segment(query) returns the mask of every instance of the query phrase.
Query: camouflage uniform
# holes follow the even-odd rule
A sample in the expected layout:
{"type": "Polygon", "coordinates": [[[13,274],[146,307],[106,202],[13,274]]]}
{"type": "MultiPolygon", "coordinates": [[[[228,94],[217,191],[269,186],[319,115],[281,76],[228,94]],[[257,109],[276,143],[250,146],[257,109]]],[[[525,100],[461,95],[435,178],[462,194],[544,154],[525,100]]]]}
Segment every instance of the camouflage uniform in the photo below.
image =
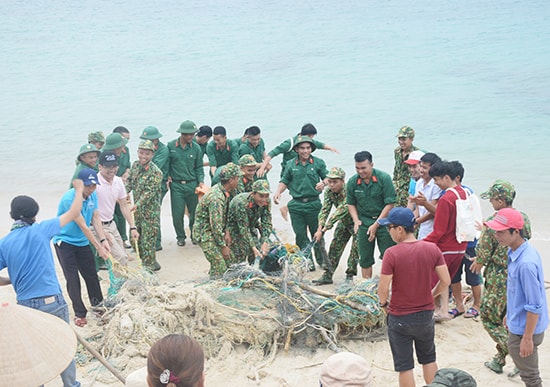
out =
{"type": "MultiPolygon", "coordinates": [[[[329,231],[337,223],[329,249],[328,256],[329,263],[325,267],[325,271],[331,278],[336,269],[344,250],[350,238],[352,238],[352,244],[350,253],[347,263],[346,275],[349,277],[357,275],[357,266],[359,258],[356,236],[354,232],[354,225],[353,220],[349,212],[346,200],[346,191],[345,186],[340,193],[334,193],[328,187],[324,191],[324,198],[322,207],[319,216],[319,225],[329,231]],[[335,212],[329,217],[332,206],[335,206],[335,212]]],[[[342,180],[346,176],[340,168],[332,168],[327,177],[333,178],[336,169],[341,170],[342,176],[342,180]]]]}
{"type": "MultiPolygon", "coordinates": [[[[408,153],[404,156],[402,149],[398,146],[394,151],[395,164],[393,174],[393,182],[396,193],[396,200],[395,207],[406,207],[408,203],[409,192],[409,185],[411,180],[411,176],[408,167],[405,163],[409,156],[410,152],[420,149],[413,145],[412,145],[408,153]]],[[[403,137],[414,138],[415,132],[411,127],[403,126],[399,131],[396,137],[403,137]]]]}
{"type": "Polygon", "coordinates": [[[254,185],[255,190],[252,192],[246,192],[238,195],[231,201],[229,208],[227,225],[232,241],[231,248],[233,257],[231,258],[236,262],[242,262],[245,258],[252,264],[255,258],[253,251],[253,246],[258,248],[265,242],[269,242],[269,237],[273,229],[271,211],[271,204],[269,201],[267,206],[259,206],[255,203],[254,198],[254,192],[260,193],[269,193],[269,183],[265,180],[258,180],[254,185]],[[258,230],[260,236],[258,239],[258,230]]]}
{"type": "MultiPolygon", "coordinates": [[[[194,226],[192,232],[196,241],[200,246],[206,258],[210,263],[209,276],[213,278],[223,275],[232,261],[224,259],[222,253],[222,248],[226,245],[225,236],[227,220],[227,214],[230,197],[230,193],[225,189],[221,183],[218,183],[202,197],[196,209],[194,226]]],[[[241,172],[239,168],[232,162],[223,167],[220,173],[220,179],[228,179],[235,176],[240,176],[241,172]]]]}
{"type": "MultiPolygon", "coordinates": [[[[253,183],[257,180],[253,179],[252,180],[248,179],[243,175],[239,180],[237,188],[231,193],[231,199],[239,194],[246,192],[252,192],[253,183]]],[[[246,155],[241,156],[238,162],[238,164],[241,168],[249,166],[258,166],[258,164],[255,160],[253,155],[249,154],[244,154],[246,155]]]]}
{"type": "MultiPolygon", "coordinates": [[[[484,265],[485,291],[483,292],[480,310],[480,314],[483,326],[492,339],[496,342],[497,353],[492,360],[503,367],[508,352],[508,332],[503,323],[503,319],[506,314],[508,247],[500,245],[495,238],[495,231],[484,226],[476,247],[476,263],[484,265]]],[[[510,183],[497,180],[489,190],[481,194],[481,198],[486,199],[493,197],[502,199],[511,203],[515,195],[514,187],[510,183]]],[[[531,229],[530,222],[526,214],[522,213],[525,222],[523,230],[525,238],[531,239],[531,229]]],[[[496,213],[488,217],[486,221],[490,221],[495,217],[496,213]]]]}
{"type": "MultiPolygon", "coordinates": [[[[134,215],[135,224],[140,235],[138,242],[139,255],[143,265],[148,268],[157,270],[161,267],[156,260],[156,244],[157,234],[160,227],[160,190],[162,178],[162,172],[153,162],[149,162],[147,165],[143,166],[136,160],[130,170],[126,185],[128,192],[133,191],[136,209],[134,215]]],[[[148,149],[154,152],[154,144],[149,140],[145,140],[140,143],[138,148],[144,149],[148,149]]]]}

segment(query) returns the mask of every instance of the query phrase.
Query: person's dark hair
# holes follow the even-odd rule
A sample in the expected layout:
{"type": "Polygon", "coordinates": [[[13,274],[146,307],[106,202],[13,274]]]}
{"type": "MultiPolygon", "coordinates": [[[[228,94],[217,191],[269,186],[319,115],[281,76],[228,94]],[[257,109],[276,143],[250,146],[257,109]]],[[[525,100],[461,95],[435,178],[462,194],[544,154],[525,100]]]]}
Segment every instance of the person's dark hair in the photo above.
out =
{"type": "Polygon", "coordinates": [[[13,220],[20,220],[28,224],[33,224],[35,221],[35,217],[39,210],[39,205],[32,197],[21,195],[14,198],[11,203],[10,215],[13,220]]]}
{"type": "Polygon", "coordinates": [[[213,129],[213,133],[214,135],[218,135],[227,136],[225,127],[221,126],[217,126],[213,129]]]}
{"type": "Polygon", "coordinates": [[[354,157],[355,162],[362,162],[366,160],[367,160],[372,163],[372,155],[370,152],[366,151],[360,151],[355,154],[354,157]]]}
{"type": "Polygon", "coordinates": [[[450,162],[446,161],[439,161],[441,162],[437,162],[431,166],[429,173],[430,177],[440,177],[449,176],[451,180],[455,179],[457,175],[457,173],[455,169],[451,164],[450,162]]]}
{"type": "Polygon", "coordinates": [[[459,180],[461,183],[464,177],[464,170],[465,172],[463,165],[458,161],[451,161],[450,163],[456,174],[459,178],[459,180]]]}
{"type": "Polygon", "coordinates": [[[518,230],[519,234],[522,238],[525,238],[524,233],[524,229],[511,229],[513,228],[509,229],[508,230],[511,235],[513,234],[515,230],[518,230]]]}
{"type": "Polygon", "coordinates": [[[414,226],[407,226],[409,227],[402,226],[404,229],[406,233],[411,234],[415,232],[415,230],[414,226]]]}
{"type": "Polygon", "coordinates": [[[437,154],[433,153],[425,153],[419,160],[425,163],[429,163],[431,167],[432,166],[436,163],[441,161],[441,159],[437,154]]]}
{"type": "Polygon", "coordinates": [[[204,353],[200,344],[194,339],[186,335],[176,334],[171,334],[159,340],[151,347],[147,357],[147,379],[150,386],[157,387],[194,387],[201,380],[204,369],[204,353]]]}
{"type": "Polygon", "coordinates": [[[317,130],[313,124],[309,123],[306,124],[302,126],[300,134],[305,136],[306,135],[315,135],[317,134],[317,130]]]}
{"type": "Polygon", "coordinates": [[[117,127],[113,129],[113,133],[118,133],[122,134],[123,133],[129,133],[129,131],[126,127],[122,126],[117,126],[117,127]]]}
{"type": "Polygon", "coordinates": [[[212,129],[210,126],[206,125],[199,127],[197,134],[196,132],[196,136],[199,137],[205,137],[205,136],[209,138],[212,137],[212,129]]]}
{"type": "Polygon", "coordinates": [[[250,126],[252,127],[247,128],[245,132],[245,135],[251,136],[255,136],[261,133],[261,131],[259,127],[255,126],[250,126]]]}

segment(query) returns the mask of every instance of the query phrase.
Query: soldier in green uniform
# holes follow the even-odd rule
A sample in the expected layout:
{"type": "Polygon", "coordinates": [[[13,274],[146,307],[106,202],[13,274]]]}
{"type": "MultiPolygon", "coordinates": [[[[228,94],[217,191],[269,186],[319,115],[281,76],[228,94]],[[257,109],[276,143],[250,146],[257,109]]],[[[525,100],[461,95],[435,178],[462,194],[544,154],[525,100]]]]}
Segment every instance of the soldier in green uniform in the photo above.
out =
{"type": "MultiPolygon", "coordinates": [[[[265,144],[261,136],[261,131],[259,127],[255,126],[252,126],[246,129],[247,136],[245,141],[240,144],[239,151],[239,157],[240,157],[246,154],[252,154],[257,162],[261,164],[266,156],[265,148],[265,144]]],[[[268,171],[271,167],[269,165],[268,171]]]]}
{"type": "Polygon", "coordinates": [[[345,179],[345,173],[343,169],[338,167],[333,167],[327,175],[328,185],[323,194],[324,198],[322,208],[319,214],[319,224],[318,229],[314,236],[315,241],[320,241],[324,233],[332,228],[336,223],[336,228],[329,248],[328,257],[328,261],[325,265],[325,271],[321,278],[315,281],[316,284],[320,285],[333,283],[332,277],[339,263],[339,261],[350,238],[352,238],[352,244],[350,254],[347,262],[346,279],[352,279],[357,273],[357,266],[359,259],[356,236],[354,230],[354,224],[349,212],[346,200],[345,179]],[[333,205],[335,209],[334,213],[330,215],[333,205]]]}
{"type": "MultiPolygon", "coordinates": [[[[480,314],[483,326],[490,336],[496,343],[497,354],[491,360],[483,364],[498,374],[502,374],[508,352],[508,331],[502,320],[506,314],[508,247],[500,245],[495,237],[495,231],[484,226],[476,247],[476,256],[471,266],[471,272],[480,273],[484,265],[484,283],[485,289],[482,295],[480,314]]],[[[514,187],[510,182],[502,180],[496,180],[488,190],[479,196],[483,199],[488,199],[495,211],[505,208],[512,208],[516,192],[514,187]]],[[[523,234],[526,239],[531,239],[531,228],[528,216],[522,212],[524,220],[523,234]]],[[[493,220],[497,212],[486,219],[487,222],[493,220]]]]}
{"type": "Polygon", "coordinates": [[[220,179],[220,183],[216,184],[212,189],[205,194],[198,204],[196,215],[196,222],[194,223],[193,234],[210,264],[209,274],[212,279],[216,279],[223,275],[227,268],[232,263],[230,246],[231,240],[226,227],[230,193],[237,187],[238,181],[242,173],[239,167],[232,163],[224,165],[219,173],[220,179]]]}
{"type": "Polygon", "coordinates": [[[210,177],[214,176],[217,168],[219,168],[231,162],[237,165],[239,158],[239,144],[235,141],[227,138],[226,129],[222,126],[218,126],[213,129],[213,141],[206,146],[206,151],[210,168],[210,177]]]}
{"type": "Polygon", "coordinates": [[[269,237],[273,229],[272,222],[269,184],[266,180],[262,179],[254,182],[252,186],[252,192],[241,193],[232,199],[229,206],[227,226],[231,239],[231,243],[232,261],[240,262],[245,259],[252,265],[256,257],[265,257],[268,252],[269,237]]]}
{"type": "Polygon", "coordinates": [[[168,182],[170,191],[172,218],[174,228],[176,232],[177,242],[177,246],[185,246],[186,235],[184,225],[184,216],[186,207],[189,215],[189,228],[193,244],[197,244],[193,230],[195,219],[195,212],[198,202],[198,196],[195,191],[197,187],[204,187],[203,153],[199,145],[193,141],[193,137],[197,129],[196,124],[188,120],[181,123],[177,131],[181,136],[177,139],[170,141],[167,145],[169,152],[169,167],[168,182]]]}
{"type": "MultiPolygon", "coordinates": [[[[298,154],[297,158],[289,161],[285,167],[285,172],[281,179],[274,197],[274,202],[278,205],[282,194],[288,187],[292,199],[288,204],[292,227],[294,231],[297,245],[304,251],[309,244],[308,230],[312,237],[318,228],[318,215],[322,205],[319,199],[320,194],[325,185],[324,180],[328,173],[325,162],[321,159],[311,155],[315,148],[313,141],[307,136],[299,136],[293,148],[298,154]]],[[[322,237],[319,242],[314,244],[315,257],[319,265],[324,267],[328,258],[324,245],[324,241],[322,237]]],[[[309,259],[309,270],[314,272],[315,266],[313,260],[309,259]]]]}
{"type": "MultiPolygon", "coordinates": [[[[87,168],[91,168],[98,172],[98,167],[97,163],[100,152],[93,144],[89,143],[81,146],[76,162],[76,167],[71,181],[78,178],[80,171],[87,168]]],[[[72,189],[72,182],[70,187],[72,189]]]]}
{"type": "Polygon", "coordinates": [[[396,194],[396,201],[395,205],[401,207],[406,207],[408,204],[409,192],[409,186],[411,179],[411,175],[409,171],[408,166],[405,162],[408,158],[411,152],[420,149],[413,144],[415,133],[414,129],[408,126],[404,126],[398,130],[397,138],[399,146],[395,148],[394,153],[395,164],[393,174],[393,182],[396,194]]]}
{"type": "MultiPolygon", "coordinates": [[[[203,153],[205,156],[207,153],[207,146],[209,143],[209,141],[212,136],[212,129],[209,125],[204,125],[199,128],[194,137],[193,140],[196,143],[200,146],[203,153]]],[[[207,166],[208,166],[208,161],[207,161],[202,165],[207,166]]]]}
{"type": "MultiPolygon", "coordinates": [[[[160,141],[162,135],[156,127],[152,126],[147,126],[142,132],[140,139],[145,140],[150,140],[154,145],[154,155],[152,160],[155,165],[160,169],[163,174],[160,190],[160,206],[162,206],[163,199],[168,190],[167,184],[169,165],[169,152],[167,146],[160,141]]],[[[160,220],[158,224],[157,240],[156,245],[156,251],[162,250],[161,239],[161,233],[160,220]]]]}
{"type": "Polygon", "coordinates": [[[138,243],[139,255],[144,267],[152,271],[160,270],[161,267],[156,259],[156,242],[158,230],[160,229],[160,197],[162,176],[162,172],[152,160],[154,156],[156,148],[154,143],[150,140],[143,140],[138,146],[138,160],[133,163],[128,176],[126,187],[128,192],[133,192],[134,200],[134,205],[132,209],[134,213],[135,225],[140,236],[138,243]]]}
{"type": "Polygon", "coordinates": [[[105,137],[102,131],[98,131],[96,132],[92,132],[88,134],[88,143],[93,144],[100,152],[105,142],[105,137]]]}
{"type": "Polygon", "coordinates": [[[297,136],[307,136],[311,138],[317,149],[322,149],[331,151],[336,153],[340,153],[337,149],[322,142],[314,139],[314,137],[317,133],[317,130],[313,124],[307,122],[301,129],[300,133],[295,136],[288,138],[273,149],[267,154],[257,173],[258,177],[263,177],[266,171],[267,166],[273,158],[281,154],[283,155],[281,166],[281,177],[283,174],[285,165],[291,160],[296,158],[297,154],[293,149],[297,136]]]}
{"type": "Polygon", "coordinates": [[[394,206],[395,200],[395,190],[390,176],[386,172],[373,168],[372,155],[367,151],[362,151],[355,154],[355,166],[357,174],[351,177],[346,184],[346,198],[349,212],[354,222],[354,231],[357,235],[357,239],[360,258],[360,264],[363,278],[371,278],[374,258],[375,239],[382,258],[386,249],[395,244],[389,234],[386,227],[379,227],[378,219],[385,218],[394,206]]]}

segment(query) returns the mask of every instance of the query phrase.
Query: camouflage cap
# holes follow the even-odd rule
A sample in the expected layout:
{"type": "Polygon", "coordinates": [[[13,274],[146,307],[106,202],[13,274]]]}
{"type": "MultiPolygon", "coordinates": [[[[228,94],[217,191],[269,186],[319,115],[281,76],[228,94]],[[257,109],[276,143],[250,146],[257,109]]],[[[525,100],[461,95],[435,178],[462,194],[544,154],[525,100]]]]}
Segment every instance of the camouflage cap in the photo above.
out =
{"type": "Polygon", "coordinates": [[[252,186],[252,191],[261,194],[269,194],[270,192],[270,187],[268,181],[264,179],[260,179],[255,181],[252,186]]]}
{"type": "Polygon", "coordinates": [[[338,167],[332,167],[326,177],[330,179],[345,179],[345,172],[342,168],[338,167]]]}
{"type": "Polygon", "coordinates": [[[102,131],[96,131],[98,132],[93,132],[88,134],[88,141],[91,142],[105,142],[105,137],[102,131]]]}
{"type": "Polygon", "coordinates": [[[244,166],[253,166],[258,165],[253,155],[251,154],[246,154],[242,156],[241,156],[239,160],[239,166],[243,167],[244,166]]]}
{"type": "Polygon", "coordinates": [[[79,151],[77,158],[84,154],[92,152],[96,152],[99,156],[100,152],[94,144],[89,143],[87,144],[82,145],[79,151]]]}
{"type": "Polygon", "coordinates": [[[452,368],[442,368],[437,371],[434,378],[432,382],[424,387],[477,387],[477,384],[474,378],[468,373],[464,371],[458,369],[452,368]]]}
{"type": "Polygon", "coordinates": [[[140,139],[147,140],[159,139],[162,135],[155,126],[149,126],[144,129],[143,130],[141,136],[140,134],[140,139]]]}
{"type": "Polygon", "coordinates": [[[415,138],[415,133],[414,129],[408,126],[404,126],[400,128],[396,136],[397,137],[415,138]]]}
{"type": "Polygon", "coordinates": [[[483,199],[498,198],[510,203],[514,200],[516,193],[514,186],[510,182],[502,180],[496,180],[492,185],[487,191],[480,194],[480,197],[483,199]]]}
{"type": "Polygon", "coordinates": [[[233,163],[229,163],[227,164],[221,168],[220,175],[219,173],[220,180],[228,180],[234,177],[239,177],[243,175],[242,171],[241,171],[240,167],[233,163]]]}
{"type": "Polygon", "coordinates": [[[105,144],[102,149],[103,151],[107,151],[116,149],[121,147],[127,144],[128,140],[119,133],[110,133],[105,140],[105,144]]]}
{"type": "Polygon", "coordinates": [[[316,150],[316,146],[312,139],[308,136],[298,135],[296,138],[293,149],[296,150],[297,146],[303,143],[308,143],[311,145],[312,151],[312,152],[316,150]]]}
{"type": "Polygon", "coordinates": [[[143,149],[150,150],[154,152],[156,150],[155,148],[155,144],[150,140],[144,140],[140,142],[138,146],[138,149],[143,149]]]}
{"type": "Polygon", "coordinates": [[[177,131],[178,133],[187,134],[193,134],[197,132],[197,127],[195,123],[189,120],[187,120],[181,123],[179,128],[177,131]]]}

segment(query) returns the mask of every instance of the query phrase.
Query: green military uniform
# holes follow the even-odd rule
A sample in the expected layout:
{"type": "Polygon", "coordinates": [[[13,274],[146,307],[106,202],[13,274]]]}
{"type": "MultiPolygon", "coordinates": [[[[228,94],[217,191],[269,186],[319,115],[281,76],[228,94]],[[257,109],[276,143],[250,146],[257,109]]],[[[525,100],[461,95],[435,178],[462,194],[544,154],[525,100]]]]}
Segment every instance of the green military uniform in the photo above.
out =
{"type": "MultiPolygon", "coordinates": [[[[209,274],[211,278],[216,278],[224,274],[228,267],[232,263],[231,259],[227,260],[222,256],[222,248],[226,246],[225,235],[230,193],[225,189],[221,183],[218,183],[202,197],[197,207],[196,216],[196,221],[193,228],[193,234],[197,243],[199,244],[206,258],[210,264],[209,274]]],[[[222,168],[220,179],[228,179],[234,176],[239,176],[241,172],[239,168],[233,164],[228,164],[222,168]]]]}
{"type": "Polygon", "coordinates": [[[376,240],[382,258],[386,249],[395,244],[391,238],[386,227],[378,227],[374,241],[368,241],[367,229],[378,219],[381,212],[386,205],[395,203],[395,191],[390,175],[377,169],[373,168],[371,180],[367,183],[356,174],[348,180],[346,186],[347,204],[356,206],[359,219],[362,223],[357,234],[357,239],[360,258],[360,266],[363,268],[368,268],[374,265],[374,249],[376,240]]]}
{"type": "MultiPolygon", "coordinates": [[[[169,152],[167,147],[159,140],[162,136],[162,135],[155,126],[149,126],[145,128],[140,136],[140,139],[145,140],[158,140],[155,146],[154,151],[154,155],[152,161],[161,171],[163,175],[160,190],[160,206],[162,206],[163,199],[168,190],[166,184],[168,178],[169,166],[169,152]]],[[[157,240],[156,247],[158,250],[162,249],[161,242],[161,233],[160,220],[158,224],[157,240]]]]}
{"type": "MultiPolygon", "coordinates": [[[[169,176],[171,179],[170,187],[171,207],[173,224],[178,242],[184,243],[186,238],[184,226],[184,215],[186,206],[189,214],[189,228],[191,232],[191,239],[195,241],[193,230],[195,218],[195,212],[198,202],[198,196],[194,191],[200,183],[204,183],[203,154],[199,145],[194,142],[187,144],[181,143],[181,139],[179,138],[171,141],[167,145],[169,152],[169,176]]],[[[185,121],[180,126],[179,133],[190,134],[197,130],[194,123],[190,121],[185,121]]]]}
{"type": "MultiPolygon", "coordinates": [[[[413,145],[405,155],[399,146],[394,149],[394,157],[395,163],[393,173],[393,182],[396,194],[396,201],[395,205],[399,207],[406,207],[408,203],[409,192],[409,187],[411,179],[411,175],[409,171],[408,166],[405,162],[408,158],[411,152],[420,149],[413,145]]],[[[404,126],[399,131],[396,137],[401,137],[414,138],[414,130],[410,127],[404,126]]]]}
{"type": "MultiPolygon", "coordinates": [[[[503,319],[506,314],[507,280],[508,247],[500,245],[495,237],[495,231],[485,226],[482,231],[476,247],[476,263],[486,266],[483,273],[485,279],[484,283],[485,289],[482,295],[480,314],[483,326],[496,344],[497,353],[492,360],[502,368],[505,364],[505,359],[508,354],[508,330],[503,324],[503,319]]],[[[486,199],[493,197],[498,198],[511,203],[515,196],[515,190],[512,184],[498,179],[488,191],[481,194],[481,198],[486,199]]],[[[526,239],[531,239],[531,226],[528,216],[522,212],[524,220],[523,234],[526,239]]],[[[494,219],[496,213],[488,217],[486,221],[494,219]]]]}
{"type": "MultiPolygon", "coordinates": [[[[284,173],[281,178],[280,182],[286,185],[292,198],[288,204],[292,227],[296,238],[296,243],[303,252],[310,243],[308,235],[308,228],[311,236],[318,230],[318,215],[322,206],[319,198],[320,192],[315,189],[316,184],[325,179],[328,173],[325,162],[321,159],[311,155],[304,165],[298,158],[291,160],[286,164],[284,173]]],[[[314,245],[315,257],[319,266],[325,267],[325,262],[328,258],[327,253],[324,247],[324,240],[322,240],[314,245]]],[[[295,147],[301,143],[307,142],[311,144],[314,151],[315,146],[310,138],[305,136],[299,136],[296,142],[295,147]]],[[[310,267],[314,271],[314,264],[310,267]]]]}
{"type": "MultiPolygon", "coordinates": [[[[227,226],[232,240],[231,248],[234,259],[237,263],[246,259],[251,265],[254,261],[255,257],[253,251],[253,246],[258,248],[265,242],[269,242],[269,237],[273,229],[272,223],[271,206],[270,202],[265,206],[260,207],[254,203],[253,192],[246,192],[238,195],[232,199],[229,206],[227,226]],[[258,238],[258,231],[260,236],[258,238]]],[[[269,185],[266,180],[258,180],[255,185],[263,185],[267,186],[267,192],[263,191],[258,193],[269,193],[269,185]]]]}
{"type": "Polygon", "coordinates": [[[213,141],[209,143],[206,147],[206,153],[208,157],[209,165],[211,167],[215,167],[219,168],[231,162],[238,164],[239,158],[239,144],[235,141],[227,138],[225,147],[221,148],[213,141]]]}
{"type": "Polygon", "coordinates": [[[93,144],[89,143],[83,145],[80,149],[76,161],[76,166],[75,171],[71,180],[70,187],[68,188],[72,188],[72,180],[77,179],[79,174],[82,169],[91,168],[98,172],[98,165],[96,161],[96,165],[92,166],[85,164],[80,160],[80,156],[84,155],[84,154],[92,152],[96,152],[99,158],[100,152],[93,144]]]}
{"type": "Polygon", "coordinates": [[[265,152],[265,144],[263,139],[260,139],[258,146],[254,148],[250,144],[248,140],[247,140],[240,145],[239,149],[239,153],[238,157],[241,157],[246,154],[252,154],[257,162],[261,164],[263,161],[263,156],[265,152]]]}
{"type": "MultiPolygon", "coordinates": [[[[126,186],[128,192],[133,191],[136,209],[134,215],[134,219],[136,227],[140,235],[138,242],[139,255],[143,265],[147,268],[153,270],[157,270],[161,268],[156,259],[156,243],[158,230],[160,229],[160,198],[161,190],[162,172],[152,161],[144,166],[137,161],[135,161],[130,170],[126,186]]],[[[149,140],[144,140],[139,144],[138,148],[155,151],[155,145],[149,140]]]]}
{"type": "MultiPolygon", "coordinates": [[[[319,216],[319,227],[329,230],[337,223],[329,249],[328,256],[328,262],[324,268],[328,278],[332,279],[332,275],[336,270],[344,250],[350,238],[352,238],[352,244],[350,254],[347,261],[346,276],[351,277],[357,275],[357,265],[359,260],[359,256],[356,236],[354,232],[354,225],[353,220],[349,212],[346,200],[346,191],[345,186],[340,193],[336,193],[332,192],[329,187],[325,189],[323,195],[323,204],[319,216]],[[333,205],[335,209],[334,213],[330,215],[333,205]]],[[[340,168],[332,168],[327,177],[345,179],[345,172],[340,168]]]]}
{"type": "MultiPolygon", "coordinates": [[[[297,153],[293,150],[296,139],[301,135],[297,135],[287,139],[271,150],[267,155],[273,158],[283,153],[283,159],[281,163],[281,176],[283,175],[286,164],[291,160],[296,159],[297,153]]],[[[312,139],[312,143],[314,144],[316,149],[322,149],[325,147],[325,143],[312,139]]]]}

